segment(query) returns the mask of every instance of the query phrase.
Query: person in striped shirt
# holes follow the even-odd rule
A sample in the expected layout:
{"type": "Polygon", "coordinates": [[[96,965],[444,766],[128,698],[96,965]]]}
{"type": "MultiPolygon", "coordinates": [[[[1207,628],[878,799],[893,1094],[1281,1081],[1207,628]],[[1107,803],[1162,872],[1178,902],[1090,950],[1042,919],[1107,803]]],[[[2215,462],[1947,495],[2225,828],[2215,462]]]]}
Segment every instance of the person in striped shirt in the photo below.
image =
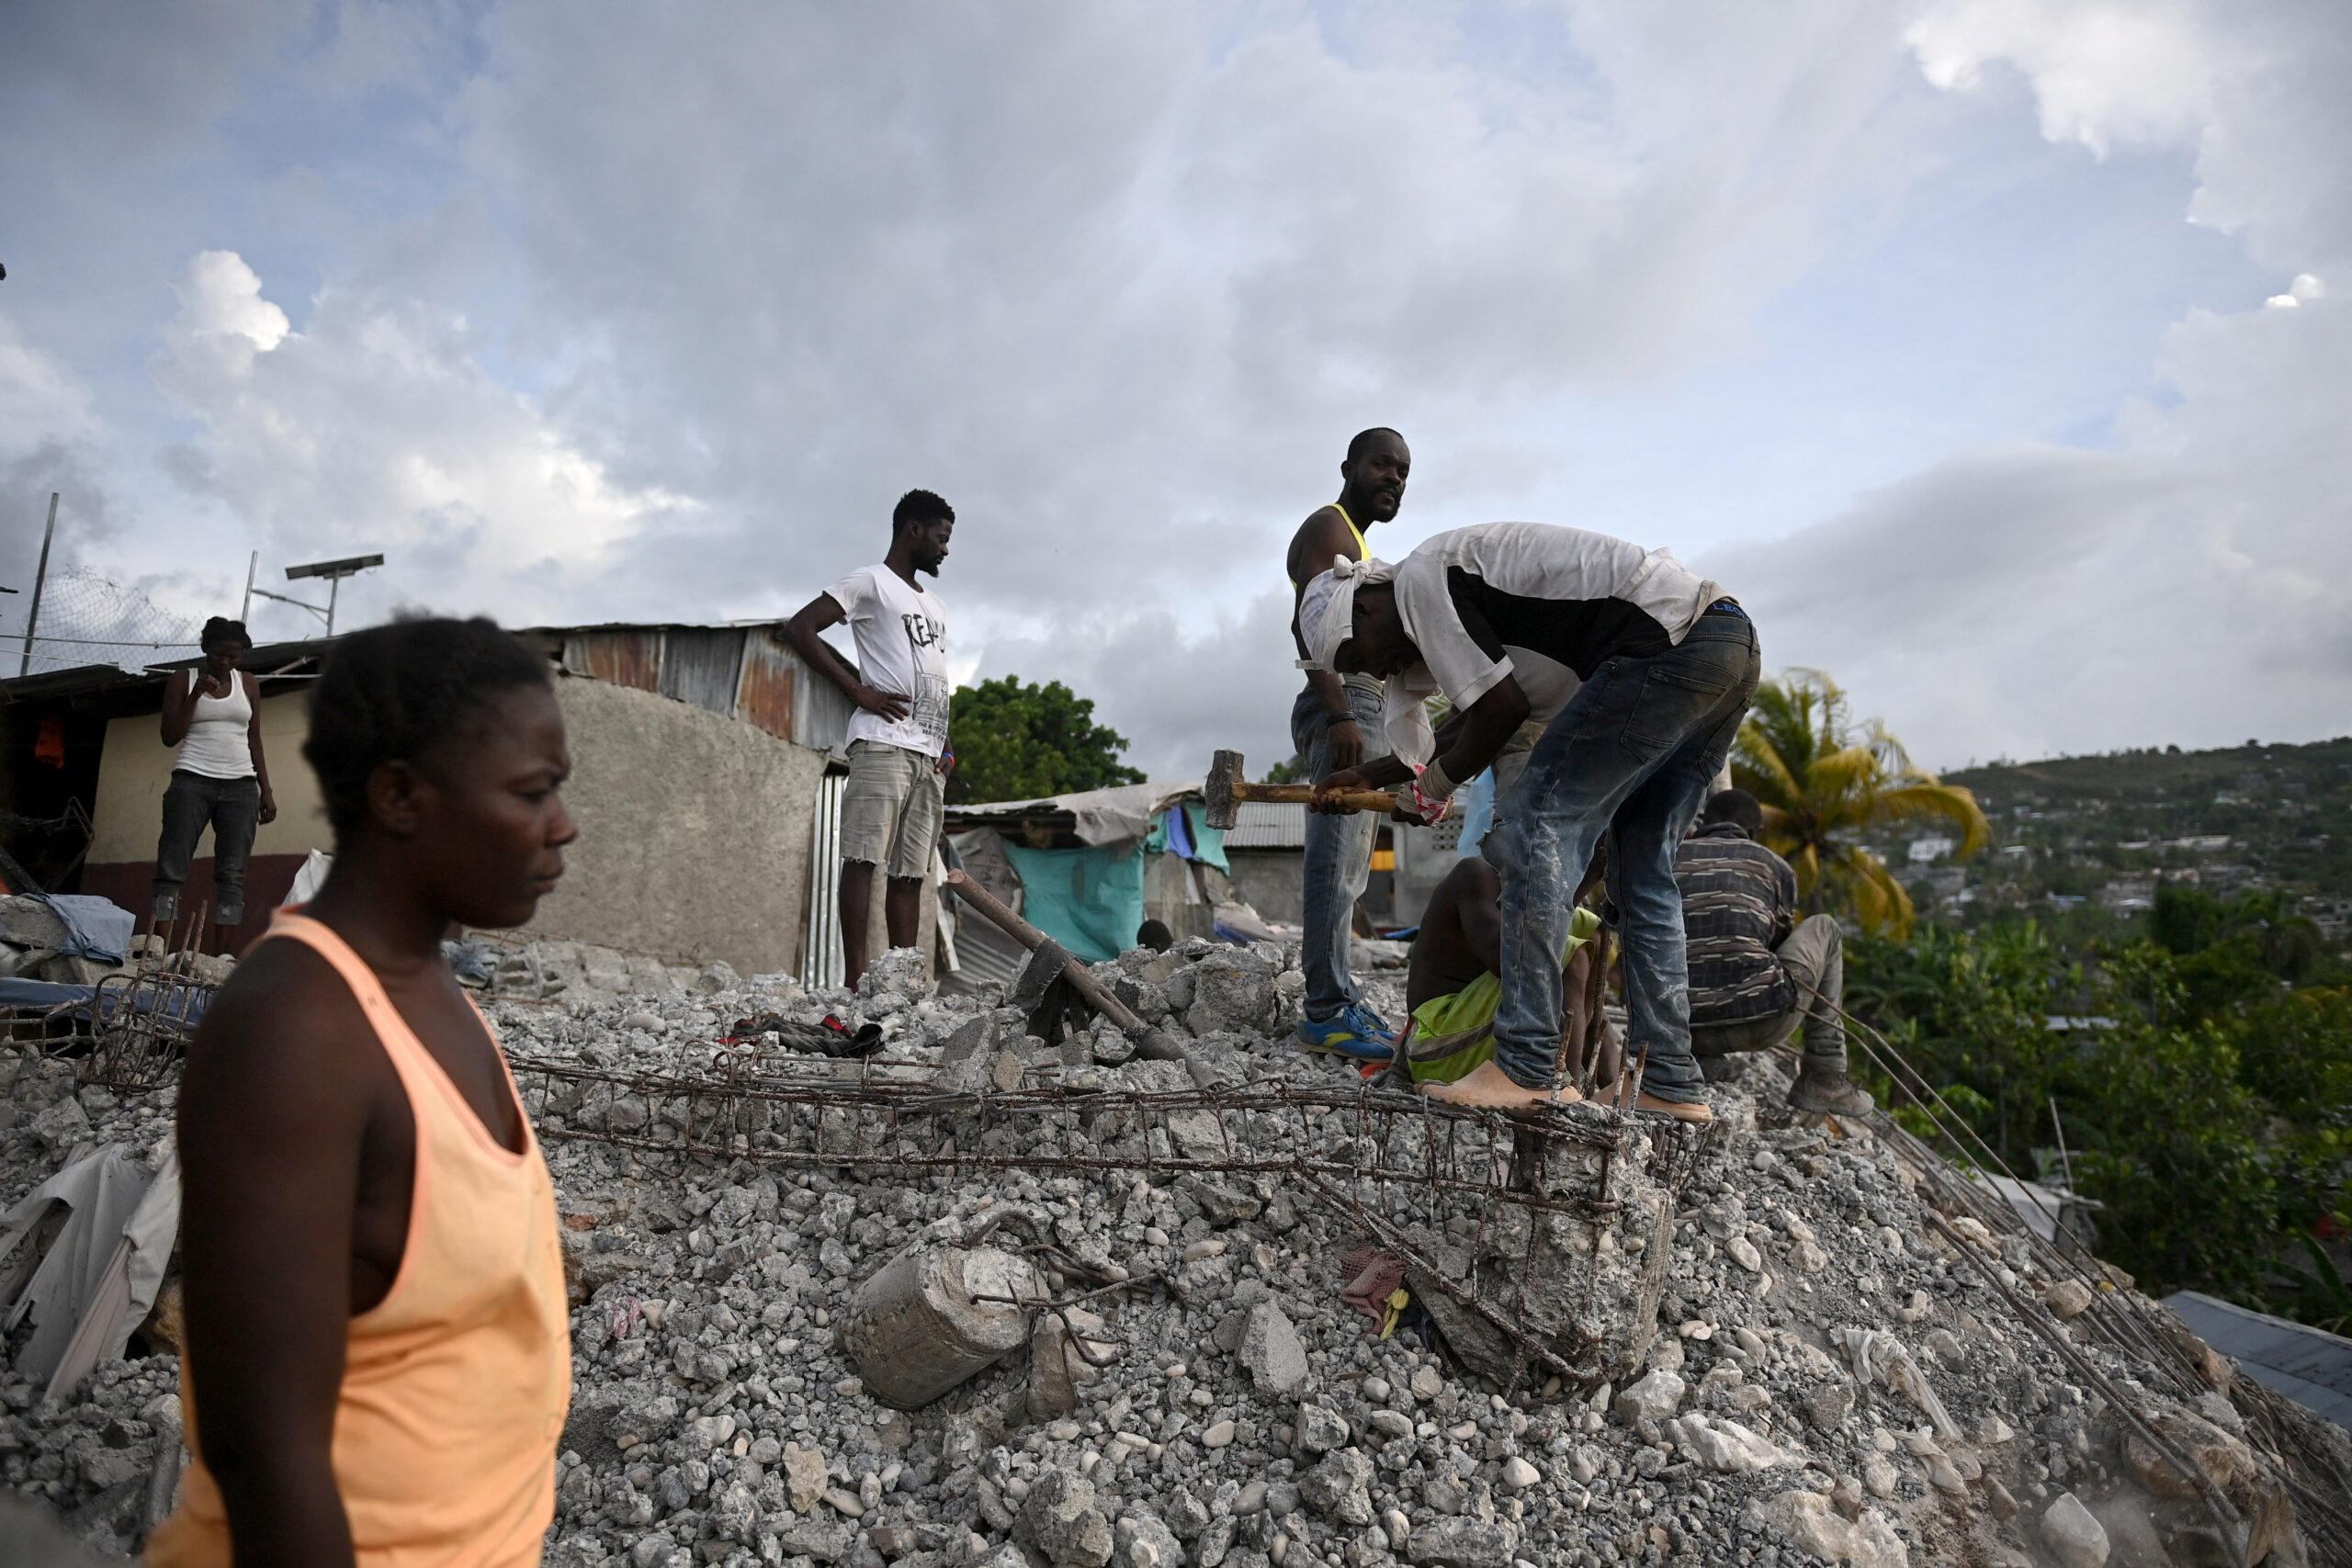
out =
{"type": "Polygon", "coordinates": [[[1796,879],[1786,861],[1757,840],[1764,825],[1761,805],[1749,792],[1731,788],[1710,796],[1695,831],[1675,853],[1674,875],[1683,899],[1692,1048],[1707,1076],[1715,1077],[1728,1055],[1777,1047],[1804,1026],[1801,1073],[1789,1096],[1790,1105],[1805,1112],[1860,1115],[1872,1109],[1873,1099],[1849,1077],[1842,1018],[1842,932],[1835,918],[1821,913],[1798,920],[1796,879]]]}

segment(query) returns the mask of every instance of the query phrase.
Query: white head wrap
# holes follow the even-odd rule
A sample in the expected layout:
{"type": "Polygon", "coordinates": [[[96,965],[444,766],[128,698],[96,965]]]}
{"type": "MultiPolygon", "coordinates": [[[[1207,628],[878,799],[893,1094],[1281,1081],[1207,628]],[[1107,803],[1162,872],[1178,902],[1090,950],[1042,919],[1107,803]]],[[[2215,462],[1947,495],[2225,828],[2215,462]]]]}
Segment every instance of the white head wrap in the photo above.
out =
{"type": "MultiPolygon", "coordinates": [[[[1353,636],[1353,601],[1359,586],[1394,581],[1396,567],[1374,558],[1359,561],[1342,558],[1307,583],[1298,611],[1299,630],[1308,656],[1298,663],[1301,669],[1334,672],[1338,649],[1353,636]]],[[[1385,684],[1384,726],[1393,752],[1418,770],[1434,756],[1433,735],[1420,698],[1406,674],[1388,677],[1385,684]]]]}
{"type": "Polygon", "coordinates": [[[1308,654],[1300,668],[1332,672],[1338,648],[1352,637],[1353,601],[1357,588],[1363,584],[1391,581],[1396,575],[1395,566],[1376,558],[1355,560],[1342,558],[1306,584],[1298,612],[1300,632],[1308,654]]]}

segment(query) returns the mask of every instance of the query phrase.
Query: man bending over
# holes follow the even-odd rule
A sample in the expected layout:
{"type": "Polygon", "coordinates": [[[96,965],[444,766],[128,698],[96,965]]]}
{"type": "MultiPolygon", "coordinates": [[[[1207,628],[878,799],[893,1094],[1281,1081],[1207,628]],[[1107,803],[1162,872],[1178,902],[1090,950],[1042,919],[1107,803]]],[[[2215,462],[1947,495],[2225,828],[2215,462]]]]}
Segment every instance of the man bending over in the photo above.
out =
{"type": "Polygon", "coordinates": [[[1690,1043],[1685,939],[1672,860],[1744,717],[1760,672],[1756,631],[1737,603],[1664,553],[1582,530],[1507,522],[1459,529],[1432,537],[1399,564],[1340,562],[1307,588],[1298,622],[1317,668],[1379,674],[1387,682],[1383,720],[1396,754],[1322,780],[1320,794],[1404,784],[1407,806],[1429,822],[1442,818],[1453,788],[1488,766],[1539,704],[1557,704],[1518,784],[1499,800],[1493,835],[1501,875],[1501,997],[1494,1026],[1496,1059],[1431,1095],[1450,1102],[1515,1110],[1578,1097],[1556,1080],[1562,1012],[1560,958],[1570,935],[1572,892],[1599,843],[1607,838],[1611,892],[1622,915],[1630,1056],[1648,1053],[1637,1106],[1696,1122],[1713,1120],[1690,1043]],[[1441,690],[1455,710],[1432,737],[1421,696],[1441,690]]]}

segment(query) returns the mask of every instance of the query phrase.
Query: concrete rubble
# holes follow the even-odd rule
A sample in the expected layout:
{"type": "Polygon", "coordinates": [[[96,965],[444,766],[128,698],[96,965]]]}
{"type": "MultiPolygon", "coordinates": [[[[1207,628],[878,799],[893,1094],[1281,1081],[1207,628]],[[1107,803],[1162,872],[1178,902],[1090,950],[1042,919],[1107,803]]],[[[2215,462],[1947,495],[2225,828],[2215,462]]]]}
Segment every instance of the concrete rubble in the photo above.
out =
{"type": "MultiPolygon", "coordinates": [[[[576,1387],[547,1561],[558,1568],[1340,1568],[1687,1563],[1868,1568],[2229,1562],[2211,1506],[2112,1403],[2120,1393],[2230,1500],[2249,1562],[2322,1562],[2280,1470],[2276,1433],[2291,1428],[2299,1480],[2349,1513],[2352,1441],[2204,1357],[2215,1383],[2189,1395],[2149,1353],[2099,1329],[2131,1284],[2105,1279],[2077,1304],[2019,1235],[1930,1221],[1939,1163],[1894,1132],[1786,1112],[1784,1068],[1764,1060],[1714,1089],[1722,1122],[1686,1171],[1561,1137],[1534,1151],[1617,1205],[1583,1217],[1528,1209],[1479,1220],[1427,1194],[1391,1195],[1396,1228],[1434,1273],[1510,1305],[1534,1343],[1597,1359],[1590,1381],[1566,1380],[1518,1348],[1523,1376],[1508,1391],[1511,1342],[1428,1276],[1409,1285],[1453,1354],[1422,1343],[1418,1313],[1390,1339],[1340,1298],[1341,1252],[1366,1240],[1363,1216],[1274,1176],[1159,1170],[1153,1161],[1322,1139],[1322,1158],[1362,1143],[1342,1119],[1181,1108],[1193,1080],[1101,1023],[1052,1048],[983,996],[939,996],[897,953],[858,992],[806,993],[784,977],[671,969],[624,995],[582,986],[492,1001],[557,1179],[572,1285],[576,1387]],[[1165,1127],[1067,1114],[1057,1151],[1091,1150],[1095,1165],[965,1169],[763,1163],[777,1125],[739,1119],[718,1157],[668,1161],[645,1148],[668,1112],[627,1076],[714,1074],[740,1018],[880,1025],[885,1066],[833,1062],[818,1070],[887,1074],[910,1062],[980,1101],[1056,1087],[1070,1096],[1172,1095],[1165,1127]],[[970,1364],[938,1373],[944,1393],[910,1410],[884,1402],[854,1357],[861,1314],[884,1294],[911,1313],[1012,1312],[1023,1324],[966,1323],[970,1364]],[[2105,1390],[2018,1317],[2055,1294],[2069,1310],[2047,1318],[2105,1390]],[[595,1068],[615,1080],[599,1098],[530,1063],[595,1068]],[[1001,1258],[925,1276],[925,1258],[1001,1258]],[[1054,1312],[974,1300],[991,1294],[1066,1303],[1054,1312]]],[[[102,1551],[130,1551],[168,1501],[180,1457],[171,1324],[162,1320],[62,1405],[41,1405],[23,1380],[0,1380],[0,1476],[102,1551]]],[[[1352,1073],[1287,1043],[1300,991],[1295,950],[1196,943],[1095,966],[1124,1002],[1186,1043],[1220,1082],[1355,1091],[1352,1073]]],[[[72,1063],[0,1055],[0,1201],[11,1201],[75,1156],[117,1144],[155,1157],[175,1095],[76,1088],[72,1063]]],[[[1398,1013],[1397,976],[1368,976],[1375,1003],[1398,1013]]]]}

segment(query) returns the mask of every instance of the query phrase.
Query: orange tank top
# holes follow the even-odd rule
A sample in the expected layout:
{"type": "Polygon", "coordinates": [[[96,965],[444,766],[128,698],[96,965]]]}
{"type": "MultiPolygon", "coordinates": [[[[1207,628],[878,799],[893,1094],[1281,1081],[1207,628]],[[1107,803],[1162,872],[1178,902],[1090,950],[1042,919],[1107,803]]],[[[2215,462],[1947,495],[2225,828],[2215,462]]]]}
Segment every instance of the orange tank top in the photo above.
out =
{"type": "MultiPolygon", "coordinates": [[[[524,1152],[503,1148],[393,1008],[371,969],[324,924],[281,910],[265,938],[303,941],[326,959],[351,987],[401,1080],[415,1125],[415,1167],[409,1227],[401,1264],[384,1301],[349,1322],[345,1366],[334,1427],[333,1462],[360,1568],[514,1568],[537,1563],[554,1508],[554,1457],[570,1400],[569,1319],[552,1184],[526,1117],[524,1152]]],[[[181,1507],[153,1535],[145,1559],[154,1568],[228,1568],[232,1555],[220,1495],[202,1460],[197,1409],[184,1363],[182,1393],[187,1440],[195,1460],[185,1479],[181,1507]]]]}

